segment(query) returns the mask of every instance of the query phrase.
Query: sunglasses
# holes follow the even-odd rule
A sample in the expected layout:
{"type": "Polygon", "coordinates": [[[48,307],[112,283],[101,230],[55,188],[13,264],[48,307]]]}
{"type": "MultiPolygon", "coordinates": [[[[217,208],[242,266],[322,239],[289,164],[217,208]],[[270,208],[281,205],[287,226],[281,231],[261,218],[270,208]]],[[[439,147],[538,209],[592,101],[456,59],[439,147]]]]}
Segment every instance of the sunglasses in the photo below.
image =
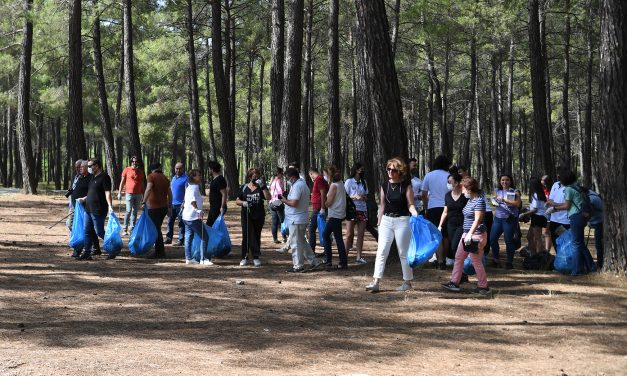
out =
{"type": "Polygon", "coordinates": [[[398,169],[391,168],[387,168],[387,172],[396,173],[400,172],[399,171],[398,169]]]}
{"type": "Polygon", "coordinates": [[[93,167],[93,164],[89,165],[88,163],[87,167],[93,167]]]}

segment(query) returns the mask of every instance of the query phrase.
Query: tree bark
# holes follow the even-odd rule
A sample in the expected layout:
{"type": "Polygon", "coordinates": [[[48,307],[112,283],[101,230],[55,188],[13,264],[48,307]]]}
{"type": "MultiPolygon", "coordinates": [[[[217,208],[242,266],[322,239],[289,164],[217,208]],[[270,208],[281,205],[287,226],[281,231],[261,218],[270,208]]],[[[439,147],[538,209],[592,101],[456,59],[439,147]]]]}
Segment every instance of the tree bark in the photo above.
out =
{"type": "Polygon", "coordinates": [[[70,7],[68,38],[69,53],[68,58],[68,127],[67,131],[68,135],[68,150],[73,161],[79,159],[88,157],[85,142],[85,138],[83,125],[82,86],[82,65],[81,0],[71,0],[70,7]]]}
{"type": "Polygon", "coordinates": [[[201,171],[201,175],[204,177],[206,173],[205,169],[202,138],[202,134],[200,126],[199,113],[199,106],[196,59],[194,39],[193,20],[193,13],[192,0],[187,0],[186,15],[187,47],[189,80],[188,78],[188,98],[190,109],[190,113],[189,117],[191,134],[191,144],[194,157],[195,167],[201,171]]]}
{"type": "Polygon", "coordinates": [[[393,8],[392,23],[391,42],[392,48],[392,52],[393,58],[396,54],[398,37],[398,33],[400,22],[400,8],[401,0],[396,0],[393,8]]]}
{"type": "Polygon", "coordinates": [[[129,139],[130,143],[129,148],[130,154],[143,161],[141,143],[139,135],[134,84],[133,42],[132,15],[132,0],[123,0],[123,23],[124,45],[124,79],[125,85],[126,107],[129,123],[129,139]]]}
{"type": "Polygon", "coordinates": [[[113,185],[118,187],[121,176],[121,170],[116,158],[115,151],[114,137],[112,127],[107,96],[102,57],[101,44],[100,17],[98,12],[93,23],[93,44],[94,70],[96,79],[100,112],[101,127],[105,150],[106,162],[109,172],[114,182],[113,185]]]}
{"type": "Polygon", "coordinates": [[[606,203],[604,214],[604,244],[605,250],[603,271],[627,275],[627,231],[625,225],[627,221],[627,197],[622,189],[616,187],[625,187],[627,183],[627,126],[627,4],[620,0],[604,0],[602,8],[600,71],[601,78],[600,89],[600,145],[598,155],[601,193],[606,203]]]}
{"type": "Polygon", "coordinates": [[[582,181],[585,186],[590,187],[592,183],[592,153],[591,149],[592,135],[592,122],[593,100],[592,84],[593,76],[593,58],[594,54],[593,37],[594,27],[592,6],[590,3],[590,9],[588,17],[588,23],[586,33],[587,55],[586,82],[586,102],[585,107],[583,137],[580,142],[580,146],[582,149],[582,181]]]}
{"type": "Polygon", "coordinates": [[[505,119],[506,123],[505,128],[505,155],[504,172],[513,173],[513,135],[512,137],[513,129],[513,103],[514,71],[515,45],[514,34],[513,31],[510,40],[509,53],[508,74],[507,97],[507,111],[505,119]]]}
{"type": "Polygon", "coordinates": [[[272,0],[272,25],[271,58],[270,89],[271,87],[271,122],[272,144],[273,155],[275,156],[275,163],[278,153],[280,142],[282,105],[284,85],[284,48],[285,43],[284,38],[284,0],[272,0]]]}
{"type": "Polygon", "coordinates": [[[24,36],[21,47],[19,70],[18,93],[18,108],[16,130],[17,139],[19,146],[19,154],[21,161],[22,186],[24,194],[37,194],[37,182],[35,174],[35,163],[33,158],[30,128],[31,63],[33,40],[33,25],[30,14],[32,7],[32,0],[25,0],[21,3],[25,12],[24,18],[23,31],[24,36]]]}
{"type": "Polygon", "coordinates": [[[62,157],[61,124],[61,118],[57,117],[56,121],[54,123],[54,148],[55,162],[54,175],[55,189],[58,190],[62,189],[61,181],[62,171],[62,157]]]}
{"type": "Polygon", "coordinates": [[[263,56],[260,56],[259,86],[259,107],[258,112],[259,120],[258,139],[256,143],[256,152],[255,164],[260,166],[260,156],[262,152],[264,147],[263,126],[263,116],[264,86],[265,64],[265,60],[263,56]]]}
{"type": "Polygon", "coordinates": [[[339,15],[339,0],[329,0],[328,35],[329,40],[328,43],[328,131],[329,143],[328,141],[330,163],[336,166],[342,172],[342,159],[340,129],[339,86],[339,35],[338,31],[339,15]]]}
{"type": "MultiPolygon", "coordinates": [[[[570,0],[565,0],[565,18],[564,45],[564,65],[563,76],[562,99],[562,117],[564,132],[564,139],[562,143],[563,147],[562,152],[562,163],[570,169],[572,167],[571,150],[571,138],[569,112],[569,89],[570,67],[570,36],[571,32],[570,15],[570,0]]],[[[586,141],[590,142],[591,140],[586,141]]]]}
{"type": "Polygon", "coordinates": [[[545,87],[545,101],[547,121],[549,132],[549,140],[551,155],[555,155],[555,150],[552,120],[551,89],[550,74],[547,43],[546,38],[547,33],[546,28],[546,20],[547,10],[549,6],[549,0],[539,0],[538,10],[540,42],[541,48],[541,54],[543,61],[544,71],[543,71],[545,87]]]}
{"type": "Polygon", "coordinates": [[[533,101],[536,147],[536,160],[534,164],[534,173],[539,176],[546,174],[550,176],[554,176],[554,167],[550,143],[551,131],[549,127],[546,102],[546,90],[544,58],[542,54],[542,47],[540,35],[540,25],[538,15],[539,0],[529,0],[529,52],[531,72],[532,95],[533,101]]]}
{"type": "Polygon", "coordinates": [[[313,19],[313,0],[308,0],[307,5],[307,14],[305,32],[305,45],[303,79],[303,96],[301,116],[300,147],[300,156],[301,170],[305,171],[310,167],[312,162],[311,155],[311,151],[313,123],[311,122],[310,111],[313,110],[310,105],[312,98],[312,60],[313,46],[312,41],[313,19]]]}
{"type": "Polygon", "coordinates": [[[466,108],[465,119],[465,127],[462,151],[460,159],[461,165],[470,169],[471,161],[470,155],[471,151],[471,141],[472,125],[475,109],[475,97],[477,81],[477,65],[476,42],[476,38],[473,34],[470,45],[470,60],[471,64],[470,71],[470,97],[466,108]]]}
{"type": "Polygon", "coordinates": [[[440,143],[439,153],[451,157],[450,143],[449,143],[447,126],[444,122],[443,115],[444,111],[441,90],[441,85],[435,67],[433,52],[430,41],[428,39],[425,44],[427,55],[427,66],[431,85],[430,86],[433,96],[434,96],[432,104],[434,107],[434,111],[431,111],[433,125],[437,124],[440,132],[440,143]]]}
{"type": "Polygon", "coordinates": [[[251,132],[252,99],[252,86],[253,72],[254,62],[252,54],[251,58],[248,63],[248,83],[247,96],[246,119],[246,133],[245,164],[246,168],[251,167],[250,160],[250,156],[253,142],[251,132]]]}
{"type": "Polygon", "coordinates": [[[499,128],[500,128],[498,115],[497,86],[496,78],[498,67],[497,54],[493,53],[491,56],[491,80],[490,84],[491,114],[491,147],[489,148],[492,152],[488,158],[491,162],[491,179],[490,186],[498,180],[498,176],[501,172],[499,170],[499,165],[500,153],[498,152],[499,148],[499,128]]]}
{"type": "Polygon", "coordinates": [[[278,151],[278,164],[281,166],[286,166],[291,162],[296,161],[299,155],[300,144],[298,139],[300,124],[300,111],[302,94],[301,89],[302,53],[303,45],[303,32],[304,4],[303,0],[289,0],[287,30],[287,45],[285,63],[285,76],[281,118],[281,140],[278,151]]]}
{"type": "MultiPolygon", "coordinates": [[[[211,92],[209,70],[210,72],[209,57],[209,53],[208,50],[205,56],[205,71],[206,93],[206,101],[208,128],[209,139],[211,152],[211,156],[214,161],[217,161],[217,153],[215,139],[213,122],[213,118],[211,98],[211,92]]],[[[209,41],[207,38],[207,50],[209,47],[209,41]]]]}

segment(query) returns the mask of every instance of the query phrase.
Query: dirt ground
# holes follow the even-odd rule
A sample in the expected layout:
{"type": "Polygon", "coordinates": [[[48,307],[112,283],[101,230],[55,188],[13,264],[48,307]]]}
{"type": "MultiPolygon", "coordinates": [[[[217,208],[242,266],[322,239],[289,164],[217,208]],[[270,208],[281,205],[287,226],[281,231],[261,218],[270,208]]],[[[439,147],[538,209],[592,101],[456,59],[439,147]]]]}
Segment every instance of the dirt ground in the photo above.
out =
{"type": "MultiPolygon", "coordinates": [[[[157,261],[130,257],[127,249],[116,260],[74,261],[67,245],[68,233],[63,224],[45,229],[67,213],[63,196],[26,196],[6,192],[0,195],[0,375],[83,375],[262,374],[477,375],[624,375],[627,368],[627,282],[619,277],[594,275],[574,278],[551,272],[528,272],[521,270],[519,257],[514,271],[488,268],[488,277],[495,296],[491,299],[477,298],[467,292],[456,294],[445,292],[439,285],[450,277],[450,271],[416,268],[414,290],[402,294],[393,291],[401,281],[400,265],[387,267],[380,294],[367,293],[363,287],[371,280],[376,244],[367,235],[366,251],[367,265],[350,264],[348,271],[314,271],[296,275],[284,272],[291,266],[291,256],[275,252],[268,223],[263,232],[262,268],[239,267],[239,212],[231,202],[227,220],[235,249],[213,267],[183,265],[183,247],[167,246],[168,259],[157,261]]],[[[462,285],[469,291],[475,281],[471,276],[471,284],[462,285]]]]}

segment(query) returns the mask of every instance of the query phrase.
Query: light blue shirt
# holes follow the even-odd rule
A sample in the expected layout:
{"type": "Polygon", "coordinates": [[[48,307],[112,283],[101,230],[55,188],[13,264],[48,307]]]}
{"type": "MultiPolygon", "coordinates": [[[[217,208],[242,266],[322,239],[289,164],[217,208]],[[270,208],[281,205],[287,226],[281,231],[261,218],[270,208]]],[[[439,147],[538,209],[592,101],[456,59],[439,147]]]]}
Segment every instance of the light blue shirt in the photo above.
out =
{"type": "Polygon", "coordinates": [[[296,208],[285,204],[285,213],[287,224],[309,224],[308,208],[310,203],[310,191],[303,179],[298,179],[291,187],[287,200],[298,200],[299,202],[296,208]]]}

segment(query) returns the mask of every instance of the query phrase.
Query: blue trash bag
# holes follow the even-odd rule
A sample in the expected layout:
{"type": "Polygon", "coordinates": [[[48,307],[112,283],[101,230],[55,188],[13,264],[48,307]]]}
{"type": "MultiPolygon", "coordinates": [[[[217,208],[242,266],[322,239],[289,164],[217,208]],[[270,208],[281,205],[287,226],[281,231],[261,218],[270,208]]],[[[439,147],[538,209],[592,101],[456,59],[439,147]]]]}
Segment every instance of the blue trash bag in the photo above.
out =
{"type": "MultiPolygon", "coordinates": [[[[464,263],[463,269],[463,273],[469,276],[477,274],[476,273],[474,266],[473,266],[469,255],[465,260],[464,263]]],[[[487,265],[487,257],[484,253],[484,255],[482,255],[482,263],[484,267],[487,265]]]]}
{"type": "MultiPolygon", "coordinates": [[[[203,253],[203,259],[210,259],[215,256],[217,251],[220,250],[221,245],[223,242],[223,234],[219,231],[211,227],[206,224],[203,224],[204,228],[207,238],[207,246],[203,253]]],[[[191,252],[192,254],[192,258],[199,262],[201,259],[201,243],[202,239],[198,234],[194,233],[193,236],[191,252]]]]}
{"type": "Polygon", "coordinates": [[[76,252],[80,252],[84,245],[84,220],[85,210],[83,205],[76,200],[74,210],[74,215],[72,225],[72,230],[70,234],[69,242],[69,246],[75,250],[76,252]]]}
{"type": "Polygon", "coordinates": [[[131,234],[128,245],[130,253],[135,256],[140,256],[146,254],[155,244],[158,235],[156,227],[148,215],[148,211],[144,209],[131,234]]]}
{"type": "Polygon", "coordinates": [[[322,212],[318,214],[317,219],[317,224],[319,235],[319,241],[321,246],[324,247],[324,244],[323,233],[326,227],[326,218],[322,212]]]}
{"type": "Polygon", "coordinates": [[[281,224],[281,234],[286,237],[289,236],[289,226],[287,222],[287,218],[286,216],[284,220],[281,224]]]}
{"type": "Polygon", "coordinates": [[[570,274],[572,272],[575,265],[575,257],[577,257],[576,251],[573,245],[573,239],[571,231],[564,231],[556,240],[557,247],[556,250],[556,256],[554,262],[554,269],[562,273],[566,273],[570,274]]]}
{"type": "Polygon", "coordinates": [[[226,224],[224,218],[222,214],[220,214],[212,226],[212,229],[216,231],[219,236],[220,242],[215,247],[212,251],[213,256],[218,257],[223,257],[229,254],[231,250],[232,245],[226,224]]]}
{"type": "Polygon", "coordinates": [[[408,262],[411,267],[415,267],[428,261],[437,250],[439,245],[442,240],[442,236],[440,232],[433,224],[422,216],[415,217],[413,215],[410,219],[410,227],[412,234],[407,255],[408,262]]]}
{"type": "Polygon", "coordinates": [[[119,221],[115,214],[111,213],[109,217],[105,231],[103,246],[104,250],[110,255],[117,255],[123,247],[123,243],[122,239],[120,235],[121,226],[119,221]]]}

